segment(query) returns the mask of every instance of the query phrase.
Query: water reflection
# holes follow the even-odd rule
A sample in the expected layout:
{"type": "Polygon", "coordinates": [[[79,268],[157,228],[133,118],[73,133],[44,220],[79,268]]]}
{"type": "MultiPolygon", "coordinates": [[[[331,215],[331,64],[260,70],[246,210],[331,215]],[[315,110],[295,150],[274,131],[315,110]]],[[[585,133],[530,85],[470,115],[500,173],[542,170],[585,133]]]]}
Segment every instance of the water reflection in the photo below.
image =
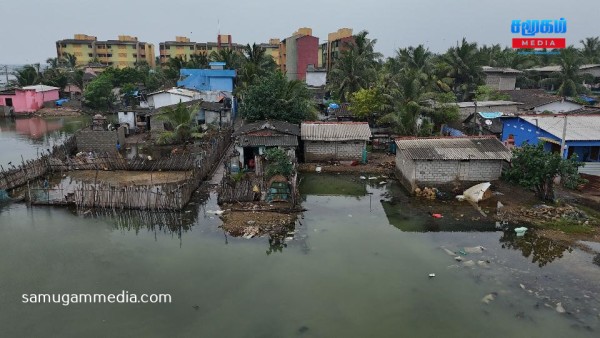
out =
{"type": "Polygon", "coordinates": [[[523,256],[527,258],[531,257],[532,263],[537,263],[540,268],[557,259],[562,258],[565,251],[571,252],[574,250],[569,246],[536,234],[534,231],[528,231],[523,237],[518,237],[514,231],[505,231],[503,235],[499,240],[503,248],[521,251],[523,256]]]}
{"type": "Polygon", "coordinates": [[[366,182],[357,176],[324,174],[302,174],[299,189],[305,201],[305,195],[326,196],[354,196],[358,197],[367,195],[366,182]]]}

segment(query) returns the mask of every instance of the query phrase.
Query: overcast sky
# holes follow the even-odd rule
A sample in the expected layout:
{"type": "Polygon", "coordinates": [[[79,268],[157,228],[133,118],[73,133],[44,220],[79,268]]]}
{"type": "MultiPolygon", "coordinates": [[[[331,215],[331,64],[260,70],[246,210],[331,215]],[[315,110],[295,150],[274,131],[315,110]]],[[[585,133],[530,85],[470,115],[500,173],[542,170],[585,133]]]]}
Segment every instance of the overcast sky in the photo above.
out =
{"type": "Polygon", "coordinates": [[[435,52],[443,51],[464,37],[477,43],[511,45],[510,22],[514,19],[557,19],[564,16],[568,22],[567,43],[578,45],[580,40],[586,37],[600,35],[600,0],[372,0],[361,1],[349,0],[227,0],[223,1],[181,0],[0,0],[0,13],[2,20],[0,39],[0,64],[17,64],[43,62],[49,57],[56,57],[55,41],[81,33],[97,36],[99,40],[116,39],[118,34],[135,35],[142,41],[154,43],[157,54],[159,41],[173,40],[176,35],[187,36],[198,42],[215,41],[218,32],[232,35],[233,43],[264,42],[273,37],[284,38],[300,27],[312,27],[314,35],[325,41],[328,33],[343,27],[353,28],[355,33],[366,28],[370,37],[378,39],[376,49],[386,56],[391,56],[397,48],[423,43],[435,52]]]}

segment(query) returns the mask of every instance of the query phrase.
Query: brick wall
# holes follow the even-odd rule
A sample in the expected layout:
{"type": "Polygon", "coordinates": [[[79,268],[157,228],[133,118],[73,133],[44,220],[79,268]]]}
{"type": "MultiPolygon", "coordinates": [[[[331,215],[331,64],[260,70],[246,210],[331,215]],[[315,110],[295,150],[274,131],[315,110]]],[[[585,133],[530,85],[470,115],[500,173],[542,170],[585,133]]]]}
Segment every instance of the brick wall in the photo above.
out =
{"type": "Polygon", "coordinates": [[[457,180],[464,181],[490,181],[499,179],[502,169],[502,160],[474,160],[472,161],[416,161],[415,176],[416,183],[445,183],[457,180]]]}
{"type": "Polygon", "coordinates": [[[87,152],[93,151],[94,152],[116,152],[116,144],[118,139],[118,135],[117,131],[103,131],[81,130],[76,134],[77,150],[87,152]]]}
{"type": "Polygon", "coordinates": [[[304,146],[305,162],[317,161],[340,160],[362,160],[363,149],[365,149],[366,145],[365,141],[330,142],[320,141],[305,141],[304,146]]]}

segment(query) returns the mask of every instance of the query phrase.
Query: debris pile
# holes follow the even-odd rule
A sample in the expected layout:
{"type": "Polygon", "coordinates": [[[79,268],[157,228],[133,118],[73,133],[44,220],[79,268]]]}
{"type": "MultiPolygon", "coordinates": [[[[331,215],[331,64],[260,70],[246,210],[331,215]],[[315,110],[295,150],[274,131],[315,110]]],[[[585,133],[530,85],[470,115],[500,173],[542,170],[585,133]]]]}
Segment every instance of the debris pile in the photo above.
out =
{"type": "Polygon", "coordinates": [[[581,222],[586,221],[589,219],[588,215],[584,212],[570,205],[555,207],[542,204],[543,205],[538,205],[531,208],[522,207],[520,211],[523,216],[529,217],[541,220],[545,220],[549,221],[554,220],[565,219],[573,221],[579,221],[581,222]]]}
{"type": "Polygon", "coordinates": [[[425,187],[421,189],[417,187],[414,192],[417,197],[423,198],[431,200],[435,200],[436,199],[439,192],[437,188],[433,188],[425,187]]]}

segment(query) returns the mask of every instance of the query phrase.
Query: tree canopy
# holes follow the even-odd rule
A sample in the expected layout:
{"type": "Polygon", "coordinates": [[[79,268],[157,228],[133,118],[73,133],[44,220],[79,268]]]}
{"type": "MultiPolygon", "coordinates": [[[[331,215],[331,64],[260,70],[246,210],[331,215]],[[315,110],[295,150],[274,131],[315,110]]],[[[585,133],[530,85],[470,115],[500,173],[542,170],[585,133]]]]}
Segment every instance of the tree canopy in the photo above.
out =
{"type": "Polygon", "coordinates": [[[584,165],[583,162],[579,162],[575,153],[570,159],[564,159],[557,153],[545,152],[543,143],[535,145],[525,145],[519,148],[514,149],[510,168],[505,171],[505,178],[509,181],[534,190],[539,198],[543,200],[554,200],[554,181],[555,177],[560,176],[562,185],[569,188],[574,188],[585,181],[578,175],[578,168],[584,165]]]}
{"type": "Polygon", "coordinates": [[[254,121],[268,119],[280,120],[292,123],[299,123],[304,120],[310,118],[313,110],[310,94],[304,83],[296,80],[290,81],[280,72],[274,72],[258,79],[255,84],[251,86],[245,91],[243,100],[240,107],[241,116],[250,121],[254,121]]]}

